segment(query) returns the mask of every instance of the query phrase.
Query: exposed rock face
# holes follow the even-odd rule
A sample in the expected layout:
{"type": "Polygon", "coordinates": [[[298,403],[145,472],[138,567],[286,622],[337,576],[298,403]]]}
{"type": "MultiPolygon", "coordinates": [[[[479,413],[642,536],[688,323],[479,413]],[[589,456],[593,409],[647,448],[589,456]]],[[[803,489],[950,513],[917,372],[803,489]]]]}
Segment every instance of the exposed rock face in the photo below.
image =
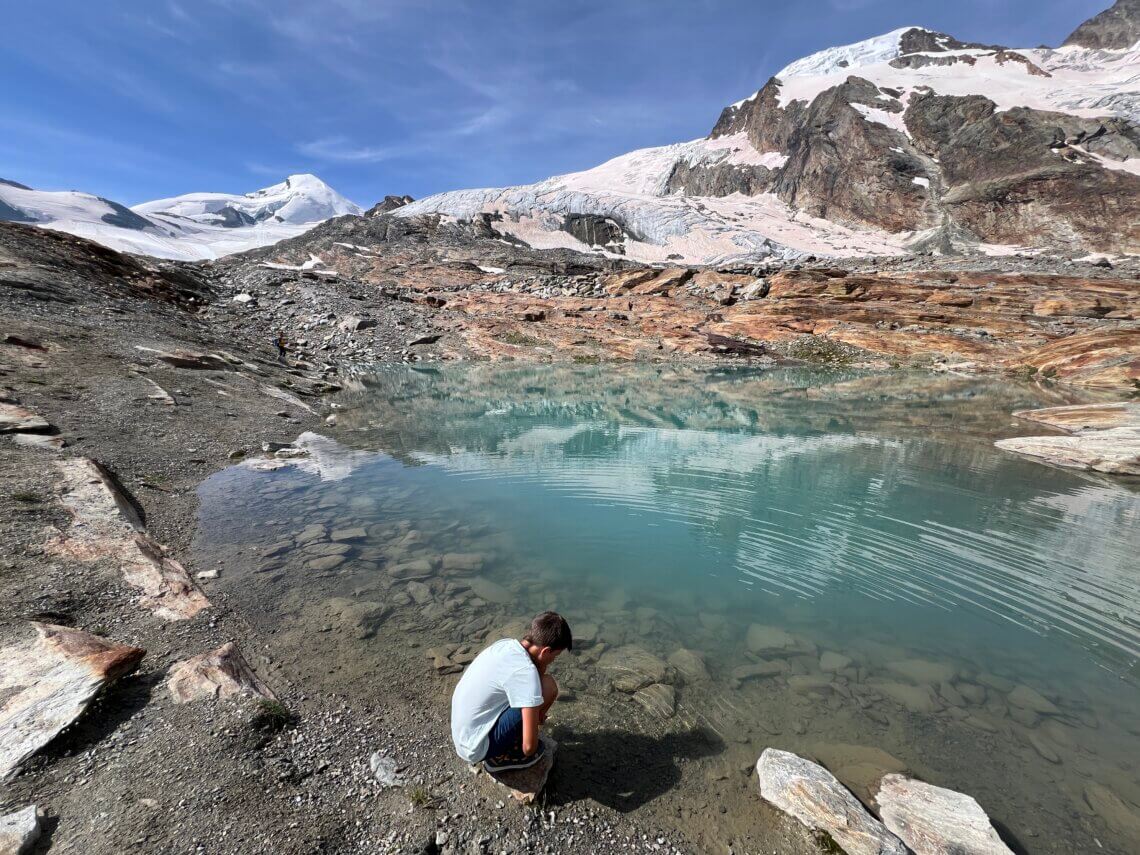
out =
{"type": "Polygon", "coordinates": [[[273,700],[276,696],[258,677],[242,655],[235,643],[229,642],[215,650],[180,662],[173,666],[167,679],[167,686],[176,704],[204,698],[224,698],[239,694],[243,694],[273,700]]]}
{"type": "Polygon", "coordinates": [[[40,836],[40,823],[37,808],[33,805],[0,817],[0,855],[23,855],[32,851],[33,846],[40,836]]]}
{"type": "Polygon", "coordinates": [[[1065,40],[1064,44],[1099,49],[1122,49],[1130,47],[1140,39],[1140,0],[1117,0],[1112,7],[1103,11],[1082,24],[1065,40]]]}
{"type": "Polygon", "coordinates": [[[1014,416],[1070,432],[1070,436],[1036,436],[1005,439],[994,442],[997,447],[1063,467],[1089,470],[1118,475],[1140,475],[1140,404],[1122,402],[1113,404],[1068,406],[1029,411],[1016,411],[1014,416]]]}
{"type": "Polygon", "coordinates": [[[883,823],[917,855],[1012,855],[1012,851],[1003,843],[992,826],[987,815],[973,798],[964,794],[938,787],[897,774],[888,774],[882,780],[877,798],[883,823]]]}
{"type": "Polygon", "coordinates": [[[135,668],[146,652],[141,648],[117,644],[77,629],[33,622],[35,637],[0,649],[0,698],[4,699],[0,712],[0,781],[15,773],[21,763],[44,746],[79,716],[102,688],[135,668]]]}
{"type": "Polygon", "coordinates": [[[625,227],[614,218],[588,214],[567,214],[564,219],[563,229],[588,246],[606,249],[620,254],[624,253],[624,242],[627,236],[625,227]]]}
{"type": "Polygon", "coordinates": [[[84,458],[72,458],[56,463],[63,479],[61,500],[72,519],[70,526],[49,541],[46,549],[87,563],[107,559],[116,563],[125,582],[140,591],[139,603],[160,617],[171,621],[191,618],[210,603],[192,581],[182,565],[165,555],[161,547],[145,534],[138,512],[107,471],[95,461],[84,458]]]}
{"type": "Polygon", "coordinates": [[[829,840],[848,855],[906,855],[907,850],[903,843],[868,812],[848,790],[829,772],[821,766],[789,752],[768,748],[763,752],[756,765],[762,797],[780,809],[794,817],[816,834],[825,835],[824,846],[829,840]]]}
{"type": "Polygon", "coordinates": [[[383,199],[367,211],[365,216],[371,217],[386,213],[409,204],[415,200],[409,195],[386,195],[383,199]]]}

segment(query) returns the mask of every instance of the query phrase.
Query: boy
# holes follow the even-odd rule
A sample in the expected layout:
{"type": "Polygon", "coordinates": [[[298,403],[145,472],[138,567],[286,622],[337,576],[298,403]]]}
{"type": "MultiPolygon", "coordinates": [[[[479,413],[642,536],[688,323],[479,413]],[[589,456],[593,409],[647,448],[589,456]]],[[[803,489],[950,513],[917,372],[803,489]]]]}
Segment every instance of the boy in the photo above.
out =
{"type": "Polygon", "coordinates": [[[564,617],[552,611],[546,611],[536,616],[523,640],[501,639],[483,650],[467,668],[453,694],[451,712],[452,739],[458,755],[471,764],[483,761],[485,770],[492,773],[532,766],[540,760],[544,752],[539,739],[539,730],[558,695],[557,683],[546,670],[562,651],[572,649],[571,631],[564,617]]]}

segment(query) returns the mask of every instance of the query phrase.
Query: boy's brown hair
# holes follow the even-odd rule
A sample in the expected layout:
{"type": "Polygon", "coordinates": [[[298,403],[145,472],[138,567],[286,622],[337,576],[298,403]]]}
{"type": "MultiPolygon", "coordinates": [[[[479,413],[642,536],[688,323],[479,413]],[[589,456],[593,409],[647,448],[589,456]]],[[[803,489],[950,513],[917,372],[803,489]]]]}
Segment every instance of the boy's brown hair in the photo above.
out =
{"type": "Polygon", "coordinates": [[[570,628],[566,620],[559,614],[553,611],[544,611],[536,616],[533,620],[530,629],[524,637],[525,640],[539,647],[549,647],[555,650],[571,650],[573,641],[570,628]]]}

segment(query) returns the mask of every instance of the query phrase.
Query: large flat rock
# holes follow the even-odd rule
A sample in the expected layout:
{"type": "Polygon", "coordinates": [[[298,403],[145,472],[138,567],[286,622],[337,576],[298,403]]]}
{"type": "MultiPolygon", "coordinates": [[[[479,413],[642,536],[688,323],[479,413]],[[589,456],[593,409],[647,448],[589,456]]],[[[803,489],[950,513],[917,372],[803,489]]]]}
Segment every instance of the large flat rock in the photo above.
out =
{"type": "Polygon", "coordinates": [[[671,683],[669,667],[666,662],[638,645],[627,645],[606,650],[599,659],[598,666],[607,673],[616,689],[630,694],[656,683],[671,683]]]}
{"type": "Polygon", "coordinates": [[[182,703],[204,698],[223,698],[241,694],[273,700],[277,697],[258,677],[243,656],[235,643],[229,642],[214,650],[182,661],[172,667],[167,680],[167,686],[175,702],[182,703]]]}
{"type": "Polygon", "coordinates": [[[79,717],[101,688],[135,668],[146,652],[134,646],[118,644],[77,629],[33,622],[30,637],[0,650],[0,698],[5,699],[0,711],[0,780],[10,777],[25,760],[48,743],[61,731],[79,717]]]}
{"type": "Polygon", "coordinates": [[[996,447],[1061,467],[1093,471],[1116,475],[1140,475],[1140,428],[1112,428],[1114,429],[1088,431],[1068,436],[1041,436],[1009,438],[995,441],[996,447]]]}
{"type": "Polygon", "coordinates": [[[0,433],[40,432],[50,430],[51,426],[47,421],[33,411],[15,404],[0,402],[0,433]]]}
{"type": "Polygon", "coordinates": [[[1110,403],[1062,406],[1030,410],[1015,411],[1013,415],[1017,418],[1042,424],[1072,433],[1090,430],[1099,430],[1126,427],[1140,427],[1140,403],[1130,402],[1114,402],[1110,403]]]}
{"type": "Polygon", "coordinates": [[[166,556],[160,546],[146,535],[137,511],[107,471],[95,461],[87,458],[69,458],[56,463],[62,478],[60,499],[71,518],[69,526],[48,541],[46,547],[49,552],[85,562],[108,560],[117,565],[124,581],[140,592],[139,603],[164,619],[173,621],[191,618],[210,604],[181,564],[166,556]]]}
{"type": "Polygon", "coordinates": [[[932,785],[897,774],[888,774],[882,780],[877,797],[883,823],[917,855],[1012,855],[1012,851],[1003,843],[992,826],[988,817],[976,800],[965,794],[932,785]]]}
{"type": "Polygon", "coordinates": [[[908,855],[903,843],[868,812],[858,800],[824,767],[790,752],[769,748],[763,752],[756,765],[762,797],[781,810],[794,817],[818,836],[826,836],[848,855],[908,855]]]}

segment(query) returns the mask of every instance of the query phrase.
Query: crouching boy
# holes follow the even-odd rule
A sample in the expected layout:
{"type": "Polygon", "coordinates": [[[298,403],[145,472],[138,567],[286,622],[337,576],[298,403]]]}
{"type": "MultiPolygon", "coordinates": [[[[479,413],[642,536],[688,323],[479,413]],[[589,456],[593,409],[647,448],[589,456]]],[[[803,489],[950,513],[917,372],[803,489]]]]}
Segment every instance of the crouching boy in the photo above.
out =
{"type": "Polygon", "coordinates": [[[485,770],[492,773],[529,767],[539,761],[544,753],[539,738],[539,731],[558,695],[557,683],[546,670],[561,652],[572,648],[571,631],[565,619],[554,611],[546,611],[535,617],[528,632],[521,640],[501,639],[483,650],[467,668],[453,694],[451,709],[451,727],[453,742],[458,755],[469,763],[483,762],[485,770]]]}

